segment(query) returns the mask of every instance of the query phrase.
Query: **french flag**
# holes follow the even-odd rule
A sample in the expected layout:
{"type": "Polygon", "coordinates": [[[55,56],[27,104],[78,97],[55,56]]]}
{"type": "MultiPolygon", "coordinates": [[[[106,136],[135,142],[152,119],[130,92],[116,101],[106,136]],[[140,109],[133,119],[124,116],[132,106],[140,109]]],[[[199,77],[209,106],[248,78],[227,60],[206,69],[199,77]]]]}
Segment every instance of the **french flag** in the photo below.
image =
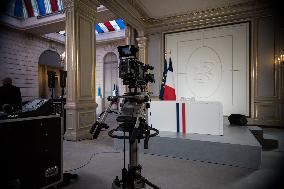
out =
{"type": "Polygon", "coordinates": [[[167,75],[165,87],[164,89],[163,100],[176,100],[176,95],[174,83],[174,77],[172,63],[171,57],[169,60],[169,65],[167,75]]]}

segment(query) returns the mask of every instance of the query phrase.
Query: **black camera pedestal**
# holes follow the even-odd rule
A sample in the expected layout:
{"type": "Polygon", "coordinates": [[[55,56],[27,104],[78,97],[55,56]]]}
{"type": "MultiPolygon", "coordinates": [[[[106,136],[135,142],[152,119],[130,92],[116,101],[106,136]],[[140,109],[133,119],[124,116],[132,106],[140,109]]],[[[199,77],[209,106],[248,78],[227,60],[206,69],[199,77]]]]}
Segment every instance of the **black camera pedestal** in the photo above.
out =
{"type": "Polygon", "coordinates": [[[119,180],[118,175],[114,180],[112,185],[112,189],[140,189],[145,188],[146,184],[150,186],[155,189],[159,189],[159,187],[155,185],[142,176],[141,173],[142,166],[138,163],[138,144],[142,138],[144,141],[144,148],[148,150],[148,142],[150,137],[154,137],[158,135],[159,131],[157,129],[149,127],[146,121],[146,118],[147,108],[149,108],[148,100],[146,93],[143,96],[142,92],[141,94],[131,96],[132,102],[126,102],[122,108],[122,112],[123,116],[118,116],[117,121],[121,123],[118,128],[109,131],[109,136],[113,138],[122,139],[124,140],[124,150],[123,148],[124,156],[124,167],[122,170],[122,178],[123,179],[119,180]],[[125,164],[125,146],[126,140],[129,140],[129,159],[128,170],[126,169],[125,164]],[[123,131],[123,136],[117,134],[115,133],[119,131],[123,131]],[[124,135],[128,132],[128,136],[124,135]],[[133,112],[130,115],[129,112],[133,112]],[[150,132],[154,132],[151,134],[150,132]]]}
{"type": "Polygon", "coordinates": [[[109,128],[105,123],[106,118],[111,109],[112,104],[116,103],[120,98],[124,100],[121,107],[121,116],[118,116],[117,121],[121,123],[118,128],[111,130],[108,134],[110,137],[124,140],[124,167],[122,170],[122,179],[120,180],[117,175],[112,184],[112,189],[140,189],[145,188],[146,184],[155,189],[159,189],[160,188],[149,181],[141,175],[141,171],[142,167],[138,164],[138,144],[142,138],[144,141],[144,148],[148,150],[148,142],[150,137],[158,136],[159,132],[158,130],[149,126],[146,120],[147,110],[150,106],[149,102],[149,94],[147,91],[147,83],[154,83],[154,75],[148,72],[154,68],[139,61],[136,57],[136,53],[138,52],[138,48],[136,48],[132,45],[127,45],[118,47],[119,57],[120,57],[119,72],[119,76],[122,80],[124,85],[128,85],[128,93],[126,93],[122,96],[109,96],[107,100],[111,101],[110,105],[94,124],[90,131],[90,132],[95,140],[97,138],[102,128],[108,129],[109,128]],[[125,144],[126,140],[129,140],[129,160],[128,169],[126,169],[125,162],[125,144]],[[123,135],[119,135],[118,131],[123,132],[123,135]],[[128,132],[128,136],[124,135],[128,132]]]}

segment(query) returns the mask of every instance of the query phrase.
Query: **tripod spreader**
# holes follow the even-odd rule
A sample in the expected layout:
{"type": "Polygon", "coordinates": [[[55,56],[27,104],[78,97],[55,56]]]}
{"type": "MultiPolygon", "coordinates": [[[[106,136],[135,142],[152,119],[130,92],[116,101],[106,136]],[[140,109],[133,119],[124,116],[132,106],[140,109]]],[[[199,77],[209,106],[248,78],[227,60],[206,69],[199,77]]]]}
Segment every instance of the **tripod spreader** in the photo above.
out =
{"type": "MultiPolygon", "coordinates": [[[[136,139],[145,139],[144,142],[144,149],[148,149],[148,144],[149,138],[157,136],[159,134],[159,130],[158,130],[154,128],[149,128],[146,132],[140,133],[135,136],[137,136],[136,139]],[[150,131],[154,131],[154,133],[150,134],[150,131]],[[146,146],[145,144],[146,142],[146,146]]],[[[122,139],[130,139],[130,137],[128,136],[121,135],[117,133],[114,132],[118,132],[122,130],[120,126],[116,128],[109,131],[108,134],[111,138],[122,139]]]]}
{"type": "Polygon", "coordinates": [[[134,180],[138,181],[139,185],[140,183],[143,189],[144,188],[146,184],[154,189],[159,189],[161,188],[151,182],[147,179],[141,175],[141,171],[142,167],[139,165],[135,167],[130,167],[128,171],[126,168],[123,168],[122,171],[122,180],[119,180],[118,177],[116,177],[113,183],[116,187],[117,188],[127,188],[127,189],[131,188],[135,188],[135,185],[134,180]]]}

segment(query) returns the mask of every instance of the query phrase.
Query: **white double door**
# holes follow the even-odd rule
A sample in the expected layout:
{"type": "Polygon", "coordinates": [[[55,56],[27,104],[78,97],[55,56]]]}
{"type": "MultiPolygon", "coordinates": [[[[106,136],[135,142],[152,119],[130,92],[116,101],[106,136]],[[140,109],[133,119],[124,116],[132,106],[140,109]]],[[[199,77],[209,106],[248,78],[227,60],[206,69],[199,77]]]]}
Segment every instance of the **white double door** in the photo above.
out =
{"type": "Polygon", "coordinates": [[[196,100],[205,101],[218,101],[222,103],[224,115],[229,115],[233,113],[237,113],[249,115],[249,23],[238,24],[190,31],[165,35],[165,50],[169,52],[172,59],[174,69],[176,90],[178,100],[182,97],[195,97],[196,100]]]}

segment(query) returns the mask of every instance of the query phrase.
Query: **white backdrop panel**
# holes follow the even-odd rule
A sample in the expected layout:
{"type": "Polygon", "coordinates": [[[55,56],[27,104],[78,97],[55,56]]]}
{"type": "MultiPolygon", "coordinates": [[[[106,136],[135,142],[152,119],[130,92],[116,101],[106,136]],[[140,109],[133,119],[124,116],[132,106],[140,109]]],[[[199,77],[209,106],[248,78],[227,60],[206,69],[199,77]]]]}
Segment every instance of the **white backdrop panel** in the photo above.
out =
{"type": "Polygon", "coordinates": [[[172,59],[174,69],[176,86],[177,98],[186,97],[194,97],[198,100],[203,101],[218,101],[222,103],[223,107],[224,115],[229,115],[232,113],[237,113],[249,115],[249,81],[248,77],[249,71],[249,54],[248,50],[249,40],[249,23],[243,23],[242,24],[238,24],[191,31],[168,34],[165,35],[165,48],[167,52],[171,52],[170,56],[172,59]]]}

